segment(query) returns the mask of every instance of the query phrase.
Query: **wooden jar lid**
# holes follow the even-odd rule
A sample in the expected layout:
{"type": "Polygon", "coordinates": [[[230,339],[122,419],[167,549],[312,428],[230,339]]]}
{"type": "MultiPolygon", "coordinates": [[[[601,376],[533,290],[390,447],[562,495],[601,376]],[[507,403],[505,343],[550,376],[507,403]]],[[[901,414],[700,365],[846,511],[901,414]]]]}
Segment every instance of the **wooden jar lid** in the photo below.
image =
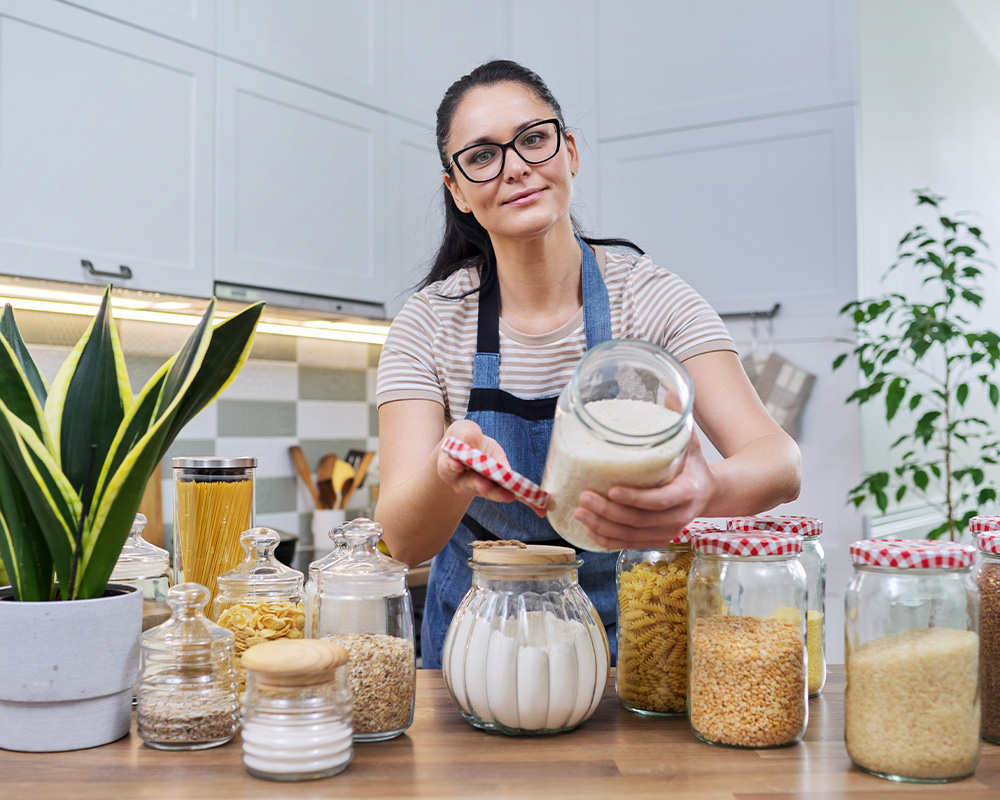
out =
{"type": "Polygon", "coordinates": [[[255,645],[244,652],[241,659],[242,666],[262,682],[274,686],[304,686],[322,683],[331,679],[337,668],[347,663],[349,655],[345,648],[328,641],[316,639],[280,639],[255,645]]]}
{"type": "Polygon", "coordinates": [[[576,552],[572,548],[552,545],[537,545],[521,543],[492,542],[487,546],[474,546],[472,560],[476,563],[506,565],[531,565],[565,563],[575,561],[577,557],[576,552]]]}

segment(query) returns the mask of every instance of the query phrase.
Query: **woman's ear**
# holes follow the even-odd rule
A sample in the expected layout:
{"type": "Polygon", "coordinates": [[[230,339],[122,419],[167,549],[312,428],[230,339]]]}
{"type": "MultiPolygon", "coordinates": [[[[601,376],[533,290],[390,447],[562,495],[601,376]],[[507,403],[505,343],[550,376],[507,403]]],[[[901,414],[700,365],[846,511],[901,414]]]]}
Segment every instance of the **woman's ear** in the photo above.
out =
{"type": "Polygon", "coordinates": [[[451,195],[458,209],[463,213],[470,213],[471,209],[465,200],[461,190],[456,181],[452,180],[450,173],[445,172],[443,176],[443,180],[451,195]]]}
{"type": "Polygon", "coordinates": [[[571,173],[575,178],[580,166],[580,161],[574,134],[570,131],[564,131],[563,135],[567,152],[569,156],[571,173]]]}

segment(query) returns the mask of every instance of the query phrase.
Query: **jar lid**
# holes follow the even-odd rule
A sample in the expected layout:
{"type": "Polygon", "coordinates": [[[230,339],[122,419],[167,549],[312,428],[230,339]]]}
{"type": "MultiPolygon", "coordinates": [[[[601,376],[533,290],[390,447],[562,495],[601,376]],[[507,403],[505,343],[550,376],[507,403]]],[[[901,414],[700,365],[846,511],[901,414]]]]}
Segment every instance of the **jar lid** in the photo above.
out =
{"type": "Polygon", "coordinates": [[[142,646],[176,648],[178,660],[195,660],[207,653],[222,651],[232,652],[235,637],[233,632],[211,621],[205,616],[204,609],[210,598],[208,587],[192,582],[176,584],[167,590],[166,601],[172,612],[171,617],[161,624],[141,633],[142,646]]]}
{"type": "Polygon", "coordinates": [[[528,544],[521,542],[501,540],[497,542],[482,542],[473,547],[472,562],[483,564],[510,565],[532,565],[574,562],[578,558],[573,548],[551,545],[528,544]]]}
{"type": "Polygon", "coordinates": [[[970,532],[974,533],[978,533],[994,531],[1000,531],[1000,516],[991,516],[976,516],[971,518],[969,525],[970,532]]]}
{"type": "Polygon", "coordinates": [[[800,553],[802,549],[802,539],[799,535],[768,533],[742,533],[730,531],[716,533],[708,532],[695,535],[692,545],[694,550],[701,553],[747,557],[759,557],[793,555],[800,553]]]}
{"type": "Polygon", "coordinates": [[[979,551],[991,554],[1000,554],[1000,531],[985,531],[978,533],[976,540],[976,545],[979,551]]]}
{"type": "Polygon", "coordinates": [[[218,576],[218,584],[220,591],[230,594],[250,594],[260,589],[270,593],[281,592],[291,595],[302,590],[304,577],[302,573],[278,562],[273,553],[280,542],[280,534],[275,530],[259,526],[243,532],[240,537],[240,543],[246,553],[245,559],[233,569],[218,576]]]}
{"type": "Polygon", "coordinates": [[[257,457],[173,457],[172,462],[173,468],[215,469],[248,468],[257,468],[257,457]]]}
{"type": "Polygon", "coordinates": [[[378,546],[383,530],[380,525],[367,518],[357,518],[337,527],[338,535],[344,538],[343,550],[332,562],[324,566],[319,573],[323,592],[337,594],[338,583],[345,591],[355,592],[362,585],[369,591],[390,594],[405,584],[405,578],[409,571],[408,566],[379,551],[378,546]]]}
{"type": "Polygon", "coordinates": [[[759,530],[780,533],[790,533],[808,537],[821,535],[824,525],[820,519],[806,516],[790,515],[775,516],[758,515],[754,516],[737,517],[727,520],[727,526],[729,530],[740,531],[750,531],[759,530]]]}
{"type": "Polygon", "coordinates": [[[689,543],[693,541],[694,537],[701,534],[710,533],[724,533],[726,530],[724,523],[707,520],[694,519],[686,526],[681,533],[670,541],[671,544],[689,543]]]}
{"type": "Polygon", "coordinates": [[[853,564],[902,569],[932,569],[965,568],[972,566],[976,548],[961,543],[930,540],[885,539],[855,541],[849,548],[853,564]]]}
{"type": "Polygon", "coordinates": [[[137,514],[111,576],[111,581],[136,580],[163,576],[169,573],[169,552],[145,540],[141,534],[148,520],[143,514],[137,514]]]}
{"type": "Polygon", "coordinates": [[[337,668],[347,663],[349,656],[345,648],[327,640],[311,639],[280,639],[253,645],[241,655],[241,665],[266,684],[277,686],[302,686],[313,685],[327,681],[332,677],[337,668]]]}

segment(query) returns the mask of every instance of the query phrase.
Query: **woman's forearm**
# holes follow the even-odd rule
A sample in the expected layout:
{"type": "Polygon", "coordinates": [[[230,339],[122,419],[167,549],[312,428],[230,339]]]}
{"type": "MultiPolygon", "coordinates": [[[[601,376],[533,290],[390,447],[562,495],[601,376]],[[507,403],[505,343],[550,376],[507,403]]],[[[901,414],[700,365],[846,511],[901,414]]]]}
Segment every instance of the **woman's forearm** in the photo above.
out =
{"type": "Polygon", "coordinates": [[[799,450],[793,439],[783,432],[776,432],[751,441],[724,461],[708,465],[716,484],[710,501],[704,510],[702,515],[713,517],[748,515],[764,512],[797,498],[801,484],[801,467],[799,450]]]}

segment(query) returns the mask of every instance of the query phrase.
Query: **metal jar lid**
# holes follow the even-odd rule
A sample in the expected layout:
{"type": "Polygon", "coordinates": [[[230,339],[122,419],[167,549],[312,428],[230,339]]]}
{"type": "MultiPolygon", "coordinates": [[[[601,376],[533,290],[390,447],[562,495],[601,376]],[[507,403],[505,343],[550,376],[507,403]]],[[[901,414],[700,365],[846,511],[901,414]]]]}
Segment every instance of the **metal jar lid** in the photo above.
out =
{"type": "Polygon", "coordinates": [[[257,457],[173,457],[172,462],[172,468],[189,469],[244,469],[257,467],[257,457]]]}

